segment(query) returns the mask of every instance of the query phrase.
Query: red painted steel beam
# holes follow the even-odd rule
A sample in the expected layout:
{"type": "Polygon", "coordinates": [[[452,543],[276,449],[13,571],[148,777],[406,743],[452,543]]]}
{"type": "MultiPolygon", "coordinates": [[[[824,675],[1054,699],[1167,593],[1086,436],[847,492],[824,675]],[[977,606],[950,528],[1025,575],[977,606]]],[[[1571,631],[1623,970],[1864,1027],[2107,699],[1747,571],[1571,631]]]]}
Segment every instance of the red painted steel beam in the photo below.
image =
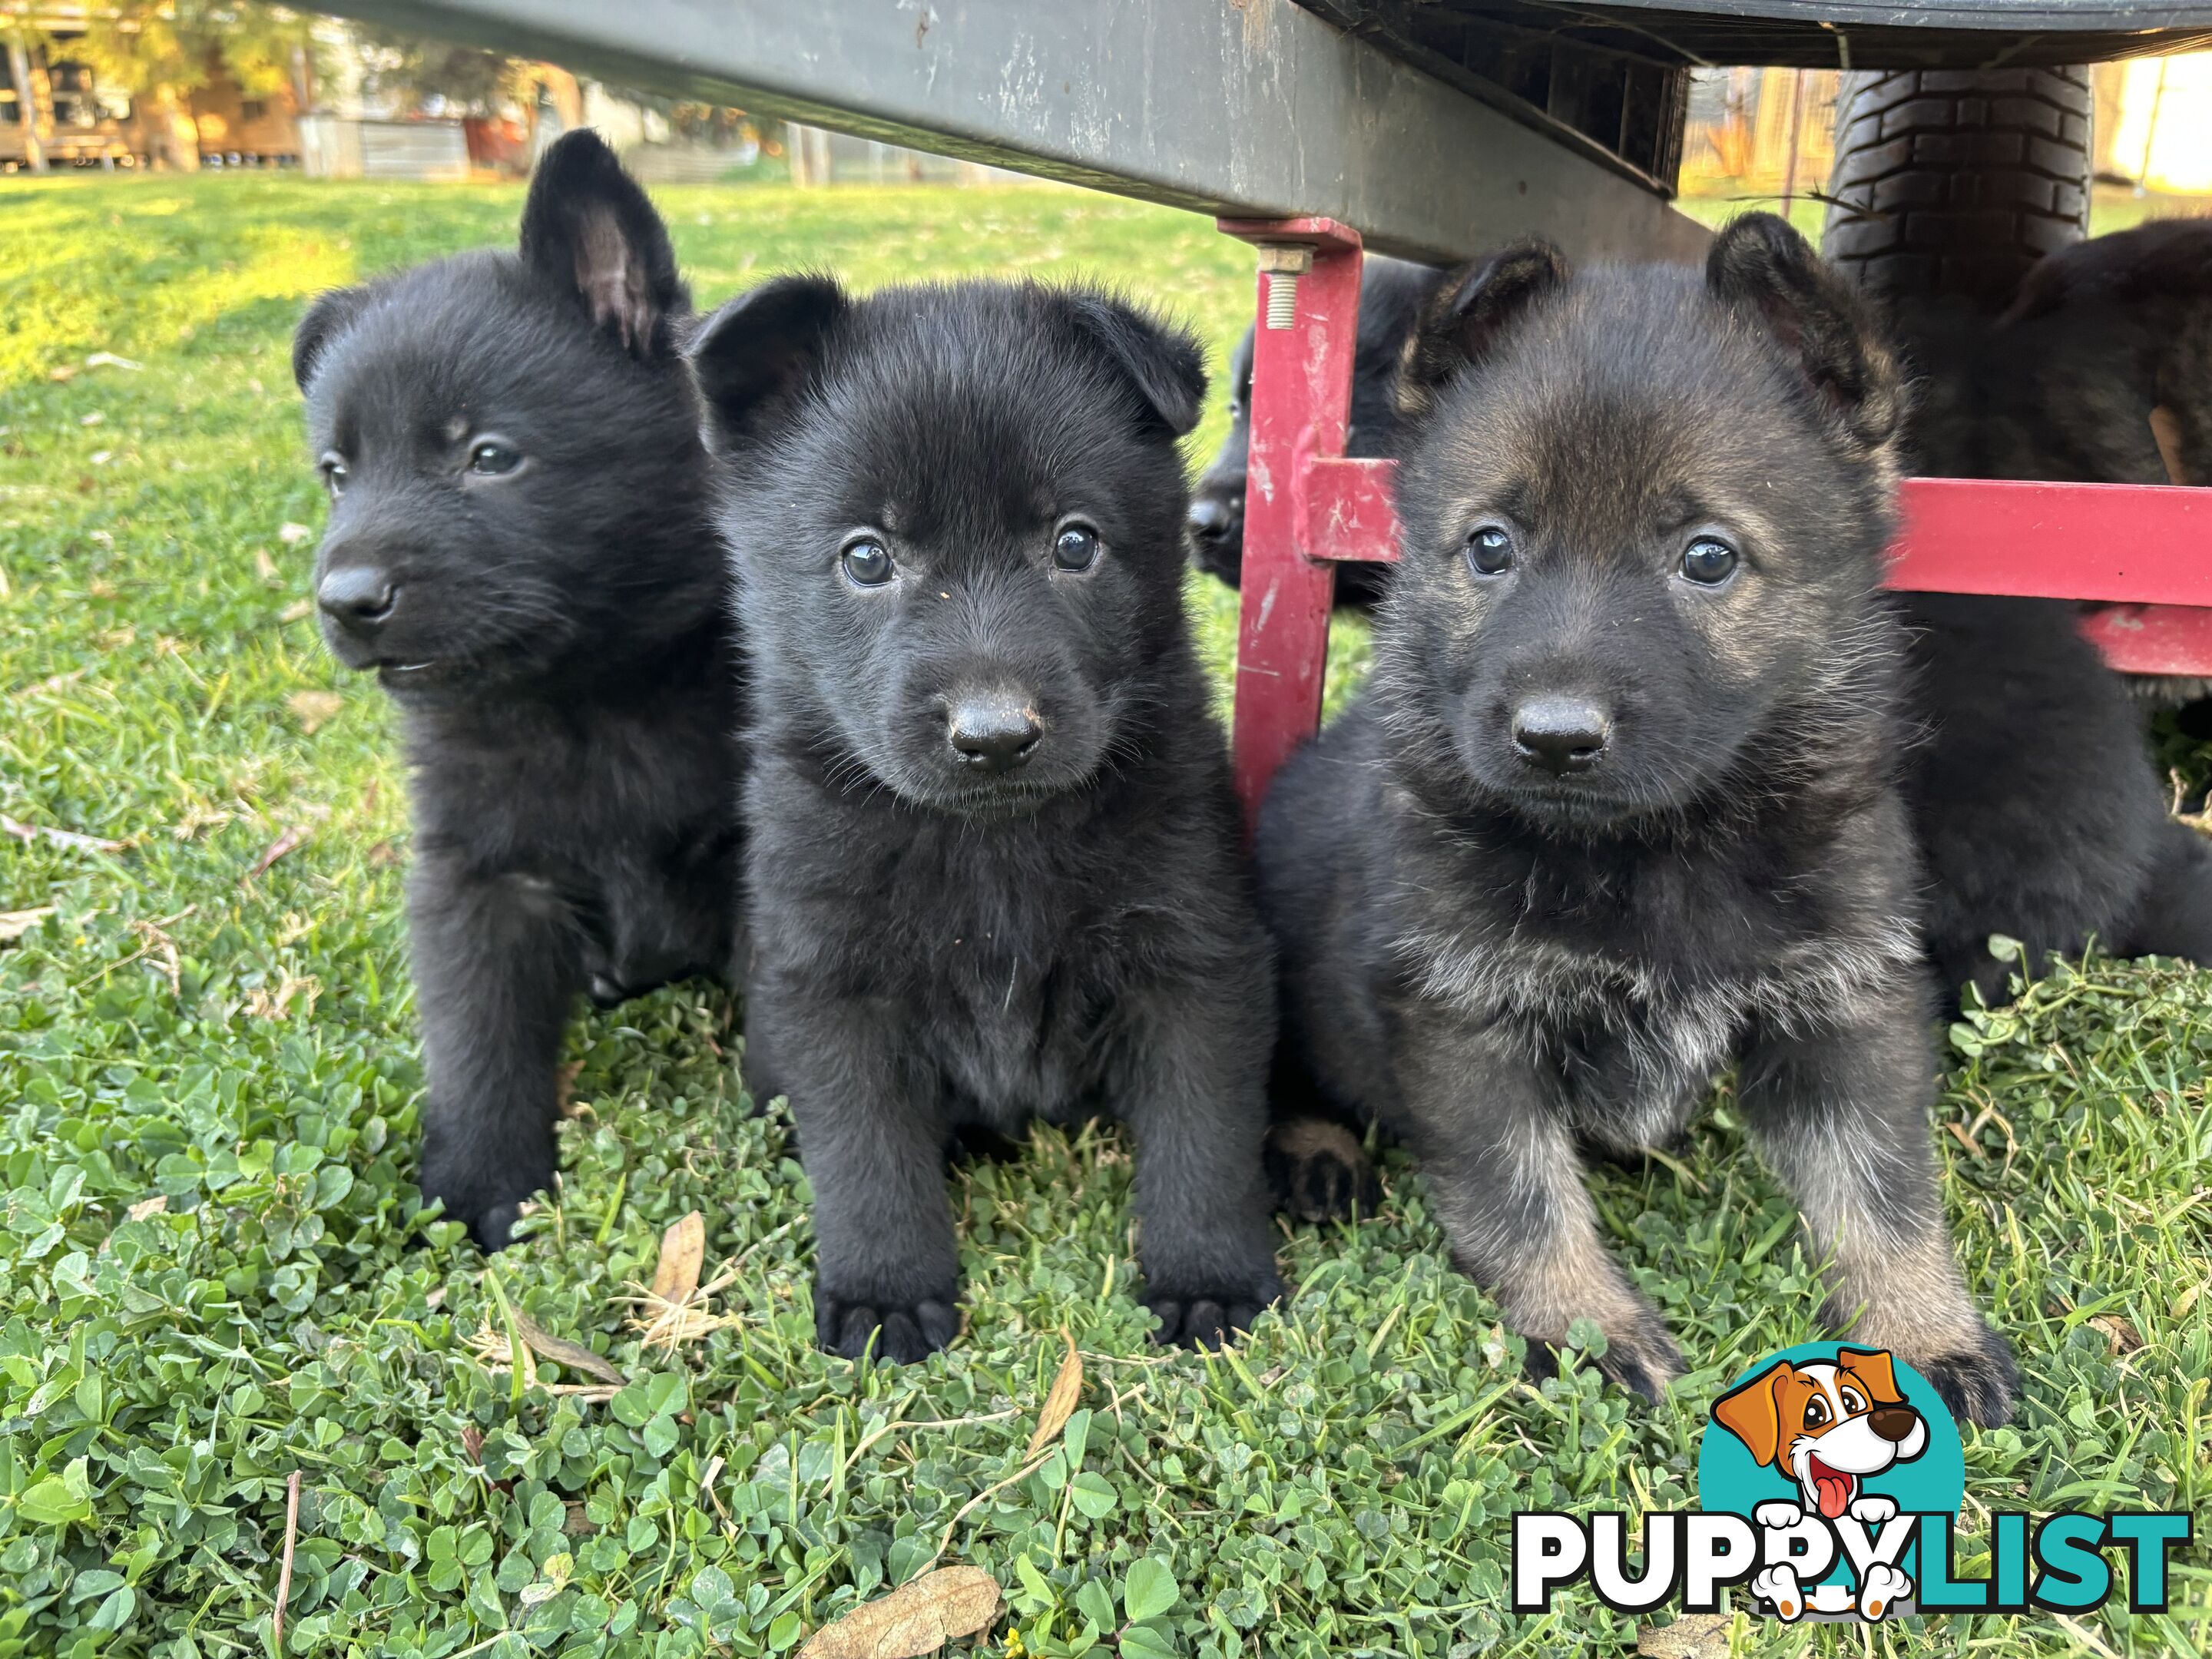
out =
{"type": "Polygon", "coordinates": [[[1889,585],[1900,589],[2172,605],[2212,605],[2212,489],[2179,487],[1913,478],[1901,487],[1901,530],[1893,548],[1889,585]]]}
{"type": "MultiPolygon", "coordinates": [[[[1279,766],[1319,726],[1334,568],[1307,540],[1299,486],[1304,469],[1315,459],[1342,457],[1348,422],[1362,258],[1358,234],[1323,218],[1268,222],[1220,221],[1223,232],[1258,244],[1261,255],[1255,336],[1237,671],[1234,698],[1233,749],[1237,787],[1250,820],[1279,766]]],[[[1373,532],[1389,532],[1388,521],[1370,524],[1373,532]]]]}

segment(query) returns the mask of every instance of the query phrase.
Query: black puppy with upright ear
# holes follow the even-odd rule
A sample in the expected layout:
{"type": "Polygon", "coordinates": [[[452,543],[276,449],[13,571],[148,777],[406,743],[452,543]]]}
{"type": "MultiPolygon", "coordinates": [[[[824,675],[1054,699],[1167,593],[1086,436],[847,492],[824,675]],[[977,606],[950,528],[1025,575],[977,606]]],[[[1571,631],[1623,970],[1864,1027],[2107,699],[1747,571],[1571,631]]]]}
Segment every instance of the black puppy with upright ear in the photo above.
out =
{"type": "Polygon", "coordinates": [[[957,1332],[959,1256],[943,1176],[947,1145],[960,1131],[1111,1114],[1133,1128],[1146,1301],[1166,1340],[1217,1343],[1279,1295],[1259,1163],[1274,1012],[1272,962],[1239,854],[1238,812],[1179,599],[1184,489],[1176,440],[1195,422],[1205,382],[1194,343],[1104,294],[1028,284],[891,288],[854,301],[823,278],[775,281],[728,305],[705,325],[691,356],[727,475],[723,509],[750,653],[747,1046],[755,1080],[788,1093],[815,1200],[819,1340],[837,1354],[918,1360],[957,1332]]]}
{"type": "Polygon", "coordinates": [[[735,665],[696,404],[680,352],[690,304],[659,216],[593,133],[563,137],[542,160],[524,212],[520,256],[485,250],[321,297],[297,331],[293,359],[331,512],[315,568],[324,639],[340,662],[376,674],[400,708],[412,778],[415,854],[408,908],[429,1086],[421,1185],[489,1249],[505,1244],[523,1200],[553,1182],[557,1049],[576,993],[612,1002],[678,976],[727,971],[736,909],[735,665]]]}
{"type": "Polygon", "coordinates": [[[2009,1348],[1978,1316],[1951,1252],[1928,1136],[1933,1079],[1929,989],[1915,927],[1920,872],[1899,786],[1902,639],[1878,587],[1892,523],[1899,390],[1895,362],[1850,293],[1778,218],[1751,216],[1718,237],[1705,274],[1662,268],[1575,272],[1549,247],[1522,246],[1472,267],[1438,296],[1408,350],[1401,402],[1415,424],[1398,483],[1403,558],[1377,621],[1373,676],[1364,697],[1285,769],[1265,806],[1258,845],[1264,905],[1280,947],[1291,1064],[1324,1103],[1398,1127],[1422,1159],[1456,1259],[1532,1341],[1557,1345],[1583,1318],[1609,1340],[1599,1364],[1620,1382],[1655,1396],[1682,1367],[1663,1321],[1604,1248],[1577,1158],[1579,1142],[1632,1152],[1674,1137],[1722,1068],[1739,1062],[1738,1111],[1804,1212],[1814,1255],[1834,1261],[1833,1322],[1915,1364],[1973,1422],[2004,1421],[2016,1386],[2009,1348]]]}

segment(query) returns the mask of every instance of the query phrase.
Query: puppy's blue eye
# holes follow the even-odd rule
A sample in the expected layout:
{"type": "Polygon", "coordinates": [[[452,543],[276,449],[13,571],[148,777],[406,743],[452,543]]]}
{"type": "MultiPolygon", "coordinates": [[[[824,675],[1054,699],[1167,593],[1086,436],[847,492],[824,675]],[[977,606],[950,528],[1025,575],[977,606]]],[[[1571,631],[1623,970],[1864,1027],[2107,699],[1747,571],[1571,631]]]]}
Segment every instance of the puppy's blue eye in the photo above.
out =
{"type": "Polygon", "coordinates": [[[1076,573],[1088,569],[1097,560],[1100,545],[1097,532],[1087,525],[1072,524],[1062,527],[1055,539],[1054,554],[1056,568],[1066,572],[1076,573]]]}
{"type": "Polygon", "coordinates": [[[860,540],[848,546],[842,556],[842,568],[849,579],[857,585],[866,587],[881,586],[890,580],[895,570],[893,560],[888,551],[880,543],[872,540],[860,540]]]}
{"type": "Polygon", "coordinates": [[[1690,580],[1704,585],[1717,585],[1725,580],[1737,566],[1738,554],[1724,543],[1712,538],[1699,538],[1686,550],[1681,562],[1681,573],[1690,580]]]}
{"type": "Polygon", "coordinates": [[[1511,566],[1513,556],[1512,541],[1507,532],[1497,526],[1486,526],[1472,532],[1467,539],[1466,552],[1470,567],[1479,575],[1490,576],[1500,574],[1511,566]]]}
{"type": "Polygon", "coordinates": [[[512,472],[520,465],[522,458],[519,452],[504,443],[488,441],[477,443],[471,452],[469,471],[480,476],[501,476],[512,472]]]}

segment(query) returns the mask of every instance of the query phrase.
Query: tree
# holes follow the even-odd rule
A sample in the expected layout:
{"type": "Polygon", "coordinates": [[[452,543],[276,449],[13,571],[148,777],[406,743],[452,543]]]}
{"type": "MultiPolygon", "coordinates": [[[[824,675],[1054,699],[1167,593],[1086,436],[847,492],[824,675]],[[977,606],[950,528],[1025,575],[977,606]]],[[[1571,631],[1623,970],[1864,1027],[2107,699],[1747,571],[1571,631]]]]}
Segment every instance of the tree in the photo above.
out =
{"type": "Polygon", "coordinates": [[[527,112],[534,106],[541,66],[488,51],[376,27],[362,27],[356,31],[364,65],[362,91],[401,108],[442,105],[446,114],[493,118],[511,106],[527,112]]]}
{"type": "Polygon", "coordinates": [[[188,114],[191,94],[226,74],[246,97],[267,97],[289,86],[302,110],[311,100],[311,78],[320,68],[321,49],[307,15],[257,0],[113,0],[88,8],[85,36],[70,46],[70,53],[89,64],[100,84],[131,94],[148,112],[155,165],[198,166],[198,151],[188,114]]]}
{"type": "Polygon", "coordinates": [[[0,0],[0,37],[4,37],[9,77],[15,94],[25,162],[32,172],[44,171],[45,161],[38,131],[37,109],[31,75],[32,55],[48,46],[50,36],[22,0],[0,0]]]}

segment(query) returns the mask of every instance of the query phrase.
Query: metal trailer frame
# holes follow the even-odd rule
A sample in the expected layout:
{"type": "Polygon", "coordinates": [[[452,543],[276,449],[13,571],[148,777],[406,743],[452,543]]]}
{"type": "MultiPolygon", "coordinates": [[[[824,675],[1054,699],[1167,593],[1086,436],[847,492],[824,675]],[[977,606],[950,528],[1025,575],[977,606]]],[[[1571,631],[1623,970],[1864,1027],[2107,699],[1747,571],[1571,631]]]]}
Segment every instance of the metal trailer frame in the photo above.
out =
{"type": "MultiPolygon", "coordinates": [[[[1522,235],[1545,235],[1576,258],[1698,259],[1710,234],[1668,205],[1663,186],[1536,113],[1497,107],[1285,0],[319,0],[340,12],[544,58],[611,78],[1217,215],[1221,228],[1260,249],[1235,734],[1237,787],[1251,813],[1280,763],[1317,727],[1336,561],[1395,559],[1391,463],[1344,455],[1363,249],[1451,263],[1522,235]]],[[[1889,582],[1895,587],[2108,602],[2085,623],[2115,667],[2136,672],[2212,676],[2212,489],[1917,479],[1907,481],[1889,582]]],[[[2081,4],[2039,10],[2039,22],[2118,17],[2145,30],[2204,23],[2203,5],[2081,4]]],[[[1811,9],[1791,0],[1723,0],[1708,10],[1754,18],[1811,9]]],[[[1857,6],[1868,21],[1907,27],[1917,10],[1885,3],[1857,6]]],[[[1992,0],[1954,0],[1921,13],[1996,15],[1992,0]]],[[[1352,21],[1347,0],[1304,0],[1352,21]]]]}

